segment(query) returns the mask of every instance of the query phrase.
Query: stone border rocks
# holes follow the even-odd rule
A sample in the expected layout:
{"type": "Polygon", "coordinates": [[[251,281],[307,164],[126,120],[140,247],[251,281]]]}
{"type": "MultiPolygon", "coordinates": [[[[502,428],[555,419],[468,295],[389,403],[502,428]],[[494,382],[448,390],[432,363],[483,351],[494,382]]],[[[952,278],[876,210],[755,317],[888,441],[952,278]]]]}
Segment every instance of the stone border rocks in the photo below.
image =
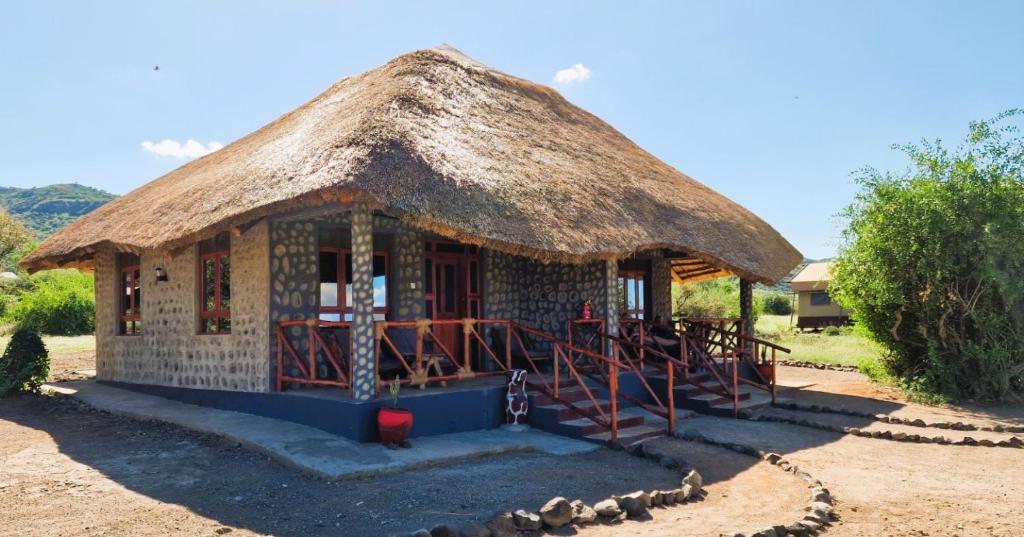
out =
{"type": "Polygon", "coordinates": [[[718,441],[696,431],[686,430],[675,434],[675,437],[685,440],[699,442],[727,449],[745,455],[760,459],[800,478],[809,488],[809,500],[805,509],[806,513],[803,518],[792,523],[775,525],[750,533],[735,532],[732,537],[804,537],[816,535],[825,531],[837,517],[833,508],[833,499],[828,489],[823,486],[821,482],[777,453],[765,452],[747,445],[718,441]]]}
{"type": "Polygon", "coordinates": [[[774,406],[785,409],[810,412],[827,413],[869,418],[877,421],[919,427],[927,427],[960,431],[979,431],[1003,433],[1024,433],[1024,426],[997,425],[991,426],[981,426],[964,422],[936,422],[928,423],[921,419],[899,418],[899,417],[860,411],[843,407],[835,407],[824,405],[805,404],[791,401],[777,402],[774,406]]]}
{"type": "Polygon", "coordinates": [[[631,455],[648,458],[666,468],[679,471],[681,476],[680,487],[669,490],[640,490],[620,496],[612,496],[590,506],[578,499],[570,501],[563,497],[552,498],[535,512],[520,509],[509,512],[499,512],[484,524],[471,523],[456,527],[438,524],[429,530],[421,529],[409,534],[414,537],[511,537],[538,534],[546,530],[556,530],[573,526],[580,527],[592,524],[615,524],[625,520],[643,518],[652,507],[667,506],[703,499],[703,479],[696,470],[685,466],[681,461],[645,450],[642,441],[623,448],[631,455]]]}
{"type": "MultiPolygon", "coordinates": [[[[853,427],[822,423],[802,418],[745,413],[739,417],[753,421],[779,422],[833,432],[869,438],[913,443],[989,447],[1024,448],[1024,440],[1014,436],[1004,440],[977,439],[967,436],[960,440],[954,440],[942,435],[931,436],[918,434],[910,434],[899,431],[868,431],[853,427]]],[[[960,431],[979,431],[1003,433],[1024,432],[1024,427],[1006,426],[980,426],[959,422],[938,422],[929,424],[920,419],[912,419],[868,413],[845,408],[785,402],[774,405],[782,409],[816,413],[827,413],[845,415],[865,418],[880,422],[924,428],[933,428],[960,431]]]]}
{"type": "Polygon", "coordinates": [[[859,373],[860,371],[858,366],[854,366],[824,363],[778,359],[775,364],[779,365],[793,367],[798,367],[822,370],[826,370],[846,372],[855,372],[859,373]]]}

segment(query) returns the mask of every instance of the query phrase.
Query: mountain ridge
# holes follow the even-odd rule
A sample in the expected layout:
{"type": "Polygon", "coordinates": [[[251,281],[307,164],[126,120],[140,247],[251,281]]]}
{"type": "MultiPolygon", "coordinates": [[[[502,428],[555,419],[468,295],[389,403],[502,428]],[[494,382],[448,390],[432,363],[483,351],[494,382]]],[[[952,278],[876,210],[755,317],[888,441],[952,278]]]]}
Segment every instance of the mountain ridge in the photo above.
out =
{"type": "Polygon", "coordinates": [[[37,240],[42,240],[69,223],[117,197],[105,191],[76,183],[62,183],[37,187],[25,188],[0,186],[0,206],[20,220],[30,229],[37,240]]]}

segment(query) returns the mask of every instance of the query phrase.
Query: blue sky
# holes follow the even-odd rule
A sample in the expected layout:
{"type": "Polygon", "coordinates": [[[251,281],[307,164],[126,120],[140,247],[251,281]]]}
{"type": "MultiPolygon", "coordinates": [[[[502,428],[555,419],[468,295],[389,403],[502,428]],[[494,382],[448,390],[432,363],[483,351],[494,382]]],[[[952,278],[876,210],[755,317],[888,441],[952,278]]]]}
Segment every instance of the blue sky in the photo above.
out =
{"type": "Polygon", "coordinates": [[[7,3],[0,26],[0,186],[33,186],[74,181],[122,194],[187,162],[186,151],[162,140],[229,143],[309,100],[337,79],[373,68],[404,52],[446,43],[497,69],[557,87],[569,100],[601,117],[658,157],[747,207],[774,226],[809,258],[832,256],[840,229],[834,215],[852,199],[850,173],[864,166],[902,170],[907,162],[889,146],[926,137],[959,141],[969,123],[1024,104],[1024,2],[467,2],[37,2],[7,3]],[[567,84],[555,83],[556,72],[574,67],[587,75],[567,84]]]}

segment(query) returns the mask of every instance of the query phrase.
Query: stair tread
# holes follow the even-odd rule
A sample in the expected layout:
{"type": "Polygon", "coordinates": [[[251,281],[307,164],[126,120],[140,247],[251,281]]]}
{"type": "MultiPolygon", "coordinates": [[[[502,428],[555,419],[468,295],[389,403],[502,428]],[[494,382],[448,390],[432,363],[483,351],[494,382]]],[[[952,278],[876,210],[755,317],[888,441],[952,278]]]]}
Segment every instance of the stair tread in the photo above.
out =
{"type": "MultiPolygon", "coordinates": [[[[665,429],[659,426],[643,424],[631,427],[627,427],[619,428],[618,433],[618,439],[621,441],[625,439],[634,439],[638,437],[659,435],[665,433],[665,429]]],[[[601,431],[603,432],[587,435],[585,438],[598,441],[608,441],[611,437],[610,431],[601,431]]]]}
{"type": "MultiPolygon", "coordinates": [[[[644,420],[644,416],[635,415],[629,416],[622,416],[620,412],[619,421],[620,427],[631,427],[643,424],[644,420]]],[[[563,425],[575,427],[580,426],[588,426],[595,423],[592,419],[582,417],[570,419],[559,421],[563,425]]]]}

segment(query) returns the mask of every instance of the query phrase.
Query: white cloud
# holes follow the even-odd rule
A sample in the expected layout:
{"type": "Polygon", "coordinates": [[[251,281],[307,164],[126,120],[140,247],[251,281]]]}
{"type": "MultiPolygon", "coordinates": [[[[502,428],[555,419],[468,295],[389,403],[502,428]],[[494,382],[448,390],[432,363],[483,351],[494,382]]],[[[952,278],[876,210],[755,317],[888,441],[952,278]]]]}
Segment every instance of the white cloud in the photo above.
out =
{"type": "Polygon", "coordinates": [[[577,63],[569,68],[557,71],[554,77],[554,82],[561,85],[567,86],[584,81],[590,78],[591,74],[591,71],[581,63],[577,63]]]}
{"type": "Polygon", "coordinates": [[[206,145],[191,139],[182,144],[175,140],[165,139],[157,143],[147,140],[141,143],[142,149],[159,157],[171,157],[179,159],[192,159],[197,158],[221,149],[224,145],[219,142],[213,141],[206,145]]]}

